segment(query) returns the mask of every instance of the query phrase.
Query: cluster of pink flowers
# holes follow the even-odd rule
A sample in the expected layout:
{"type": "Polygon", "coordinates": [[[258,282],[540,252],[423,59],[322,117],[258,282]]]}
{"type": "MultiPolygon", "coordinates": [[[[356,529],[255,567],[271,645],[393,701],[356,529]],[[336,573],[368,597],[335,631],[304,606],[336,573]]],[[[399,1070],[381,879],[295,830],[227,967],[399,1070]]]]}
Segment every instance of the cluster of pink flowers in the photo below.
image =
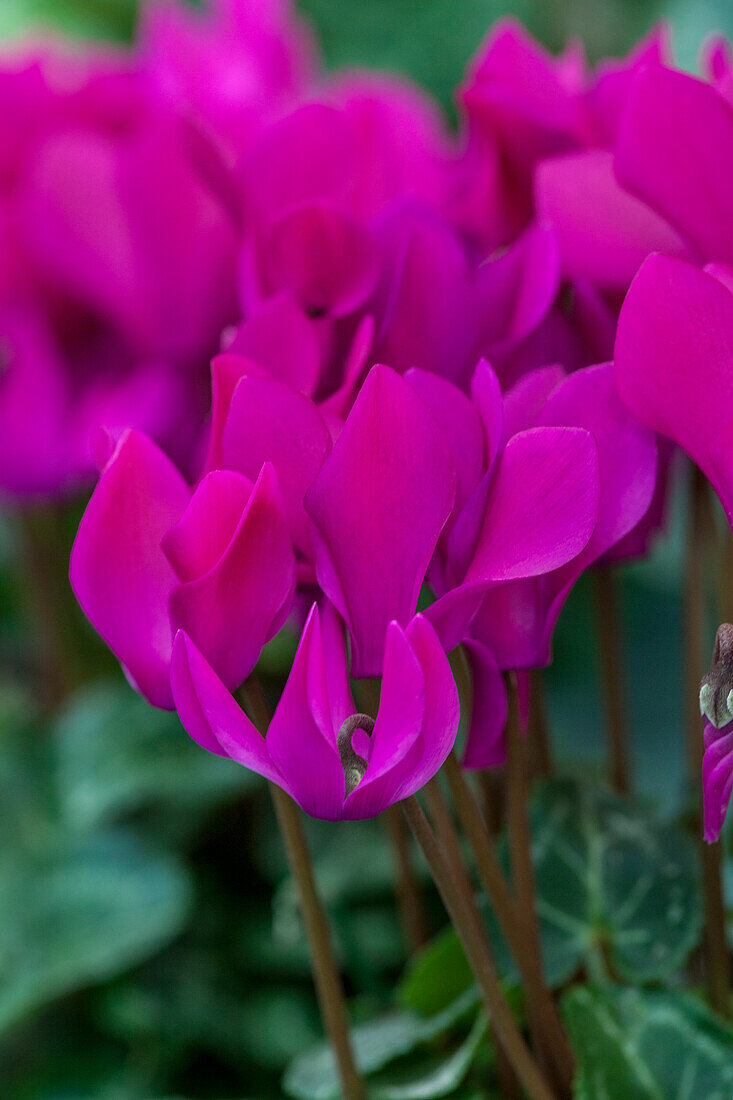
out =
{"type": "MultiPolygon", "coordinates": [[[[733,69],[725,43],[709,49],[704,81],[674,70],[664,32],[655,32],[628,58],[589,69],[577,46],[554,59],[512,21],[492,28],[459,89],[460,132],[452,136],[429,98],[404,81],[361,72],[323,76],[312,41],[284,2],[213,0],[204,14],[166,2],[150,4],[133,54],[76,59],[45,51],[16,59],[0,73],[3,261],[0,290],[5,362],[0,387],[0,486],[15,494],[62,493],[88,479],[93,458],[103,467],[72,551],[71,580],[79,602],[138,690],[156,706],[175,708],[194,739],[279,783],[309,814],[329,819],[368,817],[416,791],[438,770],[455,741],[461,711],[447,652],[463,645],[474,692],[463,764],[478,769],[503,762],[507,702],[503,674],[516,671],[525,702],[526,671],[549,664],[553,629],[567,595],[585,569],[643,553],[662,520],[672,439],[693,457],[733,513],[733,472],[725,423],[733,366],[733,69]],[[234,694],[255,668],[263,647],[282,627],[300,632],[298,654],[265,738],[251,724],[234,694]],[[354,702],[349,679],[382,678],[379,712],[364,716],[354,702]]],[[[733,779],[733,734],[708,737],[708,835],[718,834],[733,779]]]]}

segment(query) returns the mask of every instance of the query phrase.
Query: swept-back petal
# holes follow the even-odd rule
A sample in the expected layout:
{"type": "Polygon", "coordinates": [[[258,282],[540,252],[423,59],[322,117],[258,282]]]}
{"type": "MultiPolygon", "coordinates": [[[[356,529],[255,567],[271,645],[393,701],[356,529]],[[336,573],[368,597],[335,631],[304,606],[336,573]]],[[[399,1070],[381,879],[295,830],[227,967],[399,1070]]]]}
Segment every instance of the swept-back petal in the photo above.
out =
{"type": "Polygon", "coordinates": [[[97,485],[81,521],[71,554],[70,582],[83,611],[129,673],[137,688],[154,705],[172,709],[169,673],[173,636],[168,611],[169,596],[178,580],[160,545],[164,535],[182,514],[189,500],[189,490],[183,478],[167,457],[151,440],[135,430],[123,434],[97,485]]]}
{"type": "Polygon", "coordinates": [[[265,464],[226,549],[209,571],[196,579],[176,586],[170,594],[170,614],[175,628],[186,631],[228,687],[236,688],[254,668],[263,646],[282,625],[290,609],[295,587],[295,560],[291,538],[274,470],[270,464],[265,464]]]}
{"type": "Polygon", "coordinates": [[[535,176],[535,193],[538,215],[552,225],[559,238],[563,272],[567,279],[588,279],[601,289],[624,292],[640,265],[653,250],[680,256],[685,249],[677,234],[659,214],[619,185],[613,172],[613,154],[610,150],[594,149],[549,159],[538,165],[535,176]]]}
{"type": "Polygon", "coordinates": [[[649,427],[679,444],[705,473],[721,499],[729,520],[733,523],[733,470],[731,466],[730,425],[733,414],[733,295],[717,279],[682,261],[653,256],[645,263],[632,284],[620,315],[615,352],[616,380],[620,396],[635,417],[649,427]]]}
{"type": "Polygon", "coordinates": [[[276,472],[294,539],[299,547],[307,553],[310,548],[309,521],[303,507],[304,495],[314,480],[331,448],[331,437],[319,411],[309,398],[274,380],[247,375],[239,381],[234,391],[222,436],[221,462],[224,467],[238,471],[253,479],[257,477],[264,462],[271,462],[276,472]]]}
{"type": "Polygon", "coordinates": [[[477,408],[460,389],[444,378],[418,369],[411,369],[404,375],[405,379],[427,404],[443,430],[452,452],[456,467],[457,483],[454,513],[464,505],[477,485],[483,471],[486,451],[482,421],[477,408]]]}
{"type": "Polygon", "coordinates": [[[583,428],[592,433],[598,448],[600,476],[600,502],[598,518],[593,534],[581,557],[587,563],[603,554],[635,527],[650,507],[655,490],[657,473],[657,451],[654,433],[631,417],[620,399],[616,389],[613,364],[609,363],[583,369],[570,375],[552,392],[540,414],[539,423],[549,426],[567,426],[583,428]]]}
{"type": "Polygon", "coordinates": [[[175,638],[171,668],[171,684],[176,707],[183,726],[194,740],[206,750],[223,755],[288,789],[280,773],[269,757],[264,736],[256,729],[198,649],[184,631],[179,631],[175,638]]]}
{"type": "Polygon", "coordinates": [[[597,446],[589,432],[575,428],[538,428],[517,434],[508,443],[502,455],[490,493],[475,553],[466,573],[465,582],[493,583],[549,572],[575,557],[585,547],[593,532],[598,515],[599,499],[599,466],[597,446]]]}
{"type": "Polygon", "coordinates": [[[271,758],[287,781],[295,798],[304,810],[312,816],[328,820],[337,820],[341,817],[345,794],[345,777],[336,742],[336,729],[324,729],[328,710],[326,663],[318,610],[315,604],[307,619],[291,671],[270,725],[267,737],[267,747],[271,758]]]}
{"type": "Polygon", "coordinates": [[[185,583],[197,579],[214,567],[228,546],[241,518],[253,489],[252,481],[238,473],[226,470],[215,470],[206,475],[199,484],[181,518],[163,537],[162,546],[180,581],[185,583]]]}
{"type": "Polygon", "coordinates": [[[403,379],[384,366],[372,368],[335,445],[306,497],[306,508],[315,523],[316,570],[323,589],[347,621],[354,643],[352,671],[356,677],[380,675],[387,624],[393,619],[405,625],[413,615],[423,580],[440,533],[453,508],[456,478],[453,460],[442,430],[425,403],[403,379]]]}
{"type": "Polygon", "coordinates": [[[659,66],[651,66],[640,71],[630,92],[617,143],[615,164],[618,181],[666,219],[698,249],[702,259],[730,261],[733,257],[733,196],[730,185],[733,168],[733,113],[730,106],[714,87],[689,75],[659,66]]]}
{"type": "Polygon", "coordinates": [[[255,362],[278,380],[309,396],[315,392],[320,376],[322,350],[317,328],[290,294],[279,293],[258,304],[236,331],[225,351],[241,355],[255,362]]]}

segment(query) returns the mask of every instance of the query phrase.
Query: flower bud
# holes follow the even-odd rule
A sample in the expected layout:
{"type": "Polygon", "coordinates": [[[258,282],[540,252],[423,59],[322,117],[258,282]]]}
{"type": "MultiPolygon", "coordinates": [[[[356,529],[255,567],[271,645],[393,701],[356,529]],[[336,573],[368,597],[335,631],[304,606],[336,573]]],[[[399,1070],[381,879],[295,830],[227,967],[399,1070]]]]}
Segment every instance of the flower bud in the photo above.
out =
{"type": "Polygon", "coordinates": [[[725,623],[718,626],[710,669],[701,682],[700,695],[700,705],[701,713],[719,730],[733,719],[733,625],[725,623]]]}

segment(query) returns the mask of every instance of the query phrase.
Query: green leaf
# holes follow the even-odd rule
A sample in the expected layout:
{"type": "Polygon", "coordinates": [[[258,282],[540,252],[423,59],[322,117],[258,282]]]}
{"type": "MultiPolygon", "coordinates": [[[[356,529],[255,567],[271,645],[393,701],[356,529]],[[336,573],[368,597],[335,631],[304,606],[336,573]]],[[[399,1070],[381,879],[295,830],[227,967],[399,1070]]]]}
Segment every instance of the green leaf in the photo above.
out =
{"type": "MultiPolygon", "coordinates": [[[[375,1073],[394,1061],[449,1030],[476,1005],[473,990],[469,991],[445,1011],[427,1019],[408,1011],[394,1011],[352,1029],[351,1036],[355,1059],[360,1072],[366,1076],[375,1073]]],[[[283,1090],[297,1100],[336,1100],[340,1095],[339,1081],[334,1057],[329,1044],[323,1044],[292,1062],[283,1079],[283,1090]]]]}
{"type": "Polygon", "coordinates": [[[398,997],[401,1004],[425,1016],[439,1012],[448,1006],[473,985],[473,975],[460,942],[452,927],[444,930],[412,959],[398,989],[398,997]]]}
{"type": "Polygon", "coordinates": [[[61,841],[57,850],[34,853],[14,847],[5,851],[0,862],[0,1031],[9,1027],[27,1013],[68,992],[121,973],[161,947],[180,931],[188,910],[189,888],[180,864],[142,846],[132,833],[110,832],[90,839],[61,841]]]}
{"type": "Polygon", "coordinates": [[[621,979],[642,983],[661,979],[681,966],[698,940],[703,916],[695,851],[690,839],[679,828],[658,823],[611,792],[570,781],[554,781],[539,785],[532,803],[533,840],[538,912],[545,927],[553,930],[558,942],[597,972],[606,959],[621,979]]]}
{"type": "Polygon", "coordinates": [[[461,1084],[467,1073],[486,1032],[487,1024],[484,1015],[480,1013],[467,1037],[454,1053],[448,1057],[436,1055],[424,1058],[416,1065],[398,1066],[375,1079],[369,1090],[371,1100],[431,1100],[449,1095],[461,1084]]]}
{"type": "Polygon", "coordinates": [[[256,786],[259,778],[233,762],[201,750],[186,733],[176,715],[154,709],[125,685],[105,682],[94,684],[75,695],[55,724],[57,760],[56,775],[62,817],[74,828],[85,829],[150,804],[162,804],[178,810],[197,809],[256,786]]]}
{"type": "Polygon", "coordinates": [[[728,1100],[733,1093],[733,1031],[685,995],[606,987],[603,991],[582,987],[571,990],[563,1000],[563,1012],[579,1061],[575,1090],[576,1100],[600,1100],[622,1097],[627,1100],[728,1100]]]}

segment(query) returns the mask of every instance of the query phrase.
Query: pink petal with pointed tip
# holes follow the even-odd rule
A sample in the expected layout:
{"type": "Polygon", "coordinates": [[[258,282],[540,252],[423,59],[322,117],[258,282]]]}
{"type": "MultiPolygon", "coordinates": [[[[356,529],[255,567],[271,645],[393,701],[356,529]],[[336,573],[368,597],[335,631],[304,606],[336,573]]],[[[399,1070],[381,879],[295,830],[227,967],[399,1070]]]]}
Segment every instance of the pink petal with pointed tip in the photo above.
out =
{"type": "Polygon", "coordinates": [[[516,435],[508,442],[501,458],[490,494],[476,551],[465,578],[466,582],[492,583],[549,572],[575,557],[589,542],[598,516],[599,498],[599,471],[597,446],[589,432],[573,428],[537,428],[516,435]]]}
{"type": "Polygon", "coordinates": [[[184,631],[179,631],[174,642],[171,670],[171,684],[176,707],[183,726],[194,740],[208,751],[226,756],[288,790],[282,775],[269,757],[265,737],[256,729],[198,649],[184,631]]]}
{"type": "Polygon", "coordinates": [[[169,670],[173,637],[168,610],[168,598],[178,580],[160,545],[165,533],[177,522],[189,502],[189,490],[184,480],[168,458],[148,438],[133,430],[124,434],[102,474],[81,521],[71,554],[70,577],[72,588],[87,617],[130,674],[139,691],[154,705],[170,709],[173,705],[169,681],[169,670]]]}
{"type": "Polygon", "coordinates": [[[170,594],[170,613],[175,629],[184,629],[228,687],[236,688],[254,668],[263,646],[284,623],[291,606],[295,587],[295,560],[291,538],[274,469],[265,463],[225,551],[208,572],[189,582],[177,585],[170,594]]]}
{"type": "Polygon", "coordinates": [[[354,641],[352,675],[379,676],[387,624],[393,619],[405,624],[412,617],[427,568],[443,527],[452,509],[455,493],[455,469],[445,437],[428,407],[407,383],[387,367],[378,366],[371,369],[336,444],[306,496],[306,508],[314,522],[317,575],[326,594],[345,618],[354,641]]]}
{"type": "Polygon", "coordinates": [[[519,341],[532,332],[547,315],[556,299],[560,285],[561,269],[561,255],[556,233],[551,226],[533,224],[498,258],[487,261],[478,268],[476,279],[476,290],[482,322],[479,338],[481,351],[489,351],[495,345],[519,341]]]}
{"type": "Polygon", "coordinates": [[[621,184],[651,206],[697,248],[702,259],[730,261],[733,256],[733,198],[729,184],[733,171],[733,115],[730,105],[714,88],[687,74],[655,66],[641,70],[630,93],[617,143],[615,164],[617,176],[621,184]]]}
{"type": "Polygon", "coordinates": [[[733,410],[733,296],[719,281],[683,261],[654,256],[645,263],[630,288],[620,315],[615,353],[615,376],[620,396],[637,420],[679,444],[705,473],[720,498],[730,522],[733,522],[733,473],[730,460],[729,431],[733,410]]]}
{"type": "Polygon", "coordinates": [[[486,468],[489,472],[492,469],[497,456],[507,437],[505,422],[504,401],[498,377],[492,367],[485,359],[481,359],[476,366],[471,382],[471,399],[478,409],[483,424],[487,455],[486,468]]]}
{"type": "Polygon", "coordinates": [[[535,198],[539,217],[552,225],[559,238],[563,272],[567,279],[587,278],[603,290],[624,292],[640,265],[653,250],[673,255],[683,255],[686,250],[678,235],[654,210],[622,188],[615,179],[613,168],[613,153],[609,150],[588,150],[547,160],[539,165],[535,174],[535,198]]]}
{"type": "Polygon", "coordinates": [[[318,610],[315,604],[307,619],[292,668],[268,731],[267,746],[270,757],[290,786],[294,797],[307,814],[327,820],[338,820],[342,815],[345,792],[345,778],[336,742],[336,731],[331,723],[330,730],[325,728],[324,721],[329,714],[326,667],[328,655],[324,650],[318,610]]]}
{"type": "Polygon", "coordinates": [[[733,724],[729,724],[719,730],[706,721],[704,734],[705,744],[702,773],[705,839],[709,843],[714,843],[719,838],[733,791],[733,724]]]}
{"type": "Polygon", "coordinates": [[[594,532],[583,553],[582,560],[587,563],[603,554],[635,527],[650,507],[656,486],[657,472],[657,449],[654,434],[631,417],[619,398],[615,385],[613,364],[609,363],[577,371],[560,383],[551,394],[540,415],[539,423],[549,426],[574,426],[591,432],[597,443],[600,467],[600,508],[594,532]]]}
{"type": "MultiPolygon", "coordinates": [[[[403,753],[402,737],[412,728],[412,719],[407,722],[404,703],[402,718],[397,721],[384,717],[384,741],[389,730],[392,747],[390,766],[368,784],[372,763],[371,759],[364,779],[346,801],[343,815],[350,818],[374,816],[392,804],[415,793],[436,774],[453,746],[460,718],[458,695],[447,658],[431,626],[423,617],[418,615],[412,620],[404,634],[420,673],[423,712],[418,736],[410,739],[409,749],[403,753]],[[400,750],[395,753],[395,743],[400,750]]],[[[396,652],[385,656],[385,683],[399,672],[399,666],[403,661],[396,652]]],[[[376,742],[372,749],[372,760],[376,751],[376,742]]],[[[378,733],[375,725],[373,741],[378,733]]]]}
{"type": "Polygon", "coordinates": [[[231,399],[228,416],[222,433],[221,465],[255,479],[264,462],[271,462],[275,470],[295,542],[303,552],[310,553],[310,523],[303,507],[303,498],[316,477],[331,449],[330,435],[321,415],[310,399],[282,384],[271,379],[246,376],[239,381],[231,399]]]}
{"type": "Polygon", "coordinates": [[[199,484],[181,518],[162,538],[162,547],[182,583],[195,580],[213,568],[226,550],[237,527],[253,490],[253,482],[240,474],[224,470],[216,470],[206,475],[199,484]]]}
{"type": "Polygon", "coordinates": [[[259,304],[238,328],[226,350],[254,361],[276,379],[310,396],[315,392],[320,378],[322,351],[317,329],[290,294],[280,293],[259,304]]]}
{"type": "Polygon", "coordinates": [[[437,375],[413,368],[404,375],[405,379],[426,403],[442,428],[452,452],[456,466],[457,486],[454,513],[464,505],[477,485],[483,471],[485,446],[482,421],[478,411],[465,394],[450,382],[437,375]]]}

